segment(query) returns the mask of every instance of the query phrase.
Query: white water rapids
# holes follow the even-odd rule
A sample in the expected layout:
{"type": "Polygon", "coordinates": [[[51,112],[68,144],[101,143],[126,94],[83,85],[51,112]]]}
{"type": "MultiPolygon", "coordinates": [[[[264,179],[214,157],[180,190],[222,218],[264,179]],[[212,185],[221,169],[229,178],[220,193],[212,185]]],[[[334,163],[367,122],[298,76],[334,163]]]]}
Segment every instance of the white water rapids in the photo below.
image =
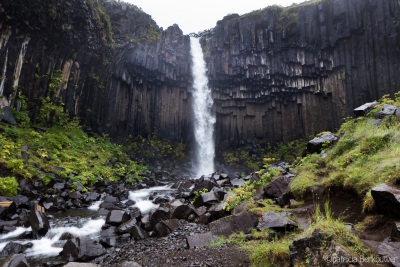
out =
{"type": "MultiPolygon", "coordinates": [[[[96,211],[98,211],[102,202],[103,201],[96,201],[86,209],[81,210],[76,216],[68,217],[75,211],[68,211],[61,219],[57,219],[58,223],[52,223],[51,227],[46,235],[38,240],[21,238],[24,233],[28,233],[32,231],[31,227],[17,227],[14,231],[4,234],[0,234],[0,253],[10,241],[22,244],[32,243],[32,247],[27,249],[24,253],[28,258],[44,258],[56,256],[61,252],[65,241],[60,241],[60,237],[65,233],[69,233],[75,236],[88,236],[91,238],[99,238],[102,228],[105,223],[105,217],[99,217],[93,220],[91,217],[96,216],[96,211]]],[[[157,187],[147,188],[129,192],[129,199],[137,202],[131,207],[138,207],[141,211],[142,214],[146,214],[152,210],[157,208],[160,206],[148,199],[161,195],[172,199],[172,194],[175,190],[168,186],[159,186],[157,187]]]]}
{"type": "Polygon", "coordinates": [[[214,142],[214,125],[216,120],[212,110],[213,102],[211,90],[208,86],[208,79],[206,73],[206,67],[201,46],[199,40],[191,36],[192,73],[193,77],[193,100],[194,122],[194,128],[196,144],[196,177],[211,174],[214,170],[215,145],[214,142]]]}

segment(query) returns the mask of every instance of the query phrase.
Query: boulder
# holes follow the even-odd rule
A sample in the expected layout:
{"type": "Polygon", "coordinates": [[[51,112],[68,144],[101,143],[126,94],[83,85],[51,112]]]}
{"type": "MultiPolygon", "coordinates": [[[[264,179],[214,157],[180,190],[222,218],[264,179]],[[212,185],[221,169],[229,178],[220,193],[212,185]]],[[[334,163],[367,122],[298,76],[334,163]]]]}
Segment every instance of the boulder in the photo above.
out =
{"type": "MultiPolygon", "coordinates": [[[[302,265],[306,266],[306,261],[311,262],[317,262],[322,263],[323,259],[321,253],[321,248],[331,242],[331,240],[328,240],[325,234],[321,233],[320,229],[315,229],[311,236],[309,236],[295,240],[289,247],[290,251],[290,262],[291,266],[302,266],[302,265]]],[[[323,266],[328,266],[326,265],[320,265],[323,266]]]]}
{"type": "Polygon", "coordinates": [[[29,246],[24,245],[19,243],[13,242],[9,242],[3,249],[0,253],[0,258],[2,258],[10,255],[15,254],[23,253],[29,246]]]}
{"type": "Polygon", "coordinates": [[[149,218],[149,223],[151,228],[152,228],[158,223],[163,220],[169,219],[170,217],[170,209],[161,207],[150,213],[149,218]]]}
{"type": "Polygon", "coordinates": [[[157,232],[158,236],[162,237],[166,236],[177,228],[181,225],[178,219],[171,219],[167,220],[163,220],[159,222],[155,225],[155,231],[157,232]]]}
{"type": "Polygon", "coordinates": [[[106,219],[106,223],[115,226],[119,226],[124,223],[128,221],[130,219],[130,215],[126,212],[121,210],[112,210],[108,212],[106,219]]]}
{"type": "Polygon", "coordinates": [[[239,214],[228,216],[215,221],[210,223],[209,225],[211,233],[218,236],[221,235],[228,236],[233,233],[242,232],[248,232],[251,228],[255,228],[257,226],[258,220],[257,216],[249,211],[246,211],[239,214]]]}
{"type": "Polygon", "coordinates": [[[361,106],[354,109],[354,114],[357,116],[364,116],[371,110],[380,103],[376,102],[369,102],[371,103],[366,103],[361,106]]]}
{"type": "Polygon", "coordinates": [[[292,174],[286,174],[288,175],[283,175],[278,177],[271,181],[269,185],[267,185],[264,189],[264,195],[268,198],[278,198],[282,196],[283,194],[289,190],[289,185],[293,179],[294,175],[292,174]]]}
{"type": "Polygon", "coordinates": [[[210,215],[209,220],[212,221],[219,219],[226,216],[230,215],[230,212],[225,209],[227,208],[225,208],[227,204],[225,203],[219,203],[214,205],[209,209],[209,213],[210,215]]]}
{"type": "Polygon", "coordinates": [[[112,203],[106,202],[102,202],[99,207],[107,210],[122,210],[121,208],[112,203]]]}
{"type": "Polygon", "coordinates": [[[371,189],[371,194],[375,202],[375,205],[378,213],[385,214],[389,214],[398,218],[400,218],[400,189],[394,186],[390,186],[386,184],[381,184],[371,189]]]}
{"type": "Polygon", "coordinates": [[[192,195],[194,192],[198,192],[202,191],[204,192],[205,188],[208,192],[211,191],[214,186],[218,186],[214,179],[210,179],[202,177],[203,178],[199,178],[201,179],[196,180],[195,184],[192,190],[192,195]]]}
{"type": "Polygon", "coordinates": [[[73,191],[75,192],[71,192],[69,195],[69,198],[74,200],[75,199],[80,199],[82,198],[82,194],[78,191],[73,191]]]}
{"type": "Polygon", "coordinates": [[[391,265],[396,267],[400,267],[400,242],[391,242],[389,238],[387,238],[378,246],[377,250],[377,254],[381,256],[380,257],[382,260],[382,262],[386,262],[391,264],[391,265]]]}
{"type": "Polygon", "coordinates": [[[12,125],[16,125],[17,123],[9,106],[5,106],[7,107],[0,108],[0,120],[4,121],[12,125]]]}
{"type": "Polygon", "coordinates": [[[391,236],[390,234],[391,241],[393,241],[400,242],[400,222],[393,222],[392,227],[391,236]]]}
{"type": "Polygon", "coordinates": [[[124,223],[118,227],[118,232],[119,234],[130,233],[131,229],[135,226],[137,222],[136,218],[131,218],[130,220],[124,223]]]}
{"type": "Polygon", "coordinates": [[[116,238],[116,234],[117,228],[113,226],[101,231],[100,244],[107,248],[108,247],[115,247],[117,244],[116,238]]]}
{"type": "Polygon", "coordinates": [[[233,187],[240,187],[244,185],[245,184],[245,180],[241,178],[235,178],[231,180],[230,179],[230,183],[231,183],[233,187]]]}
{"type": "Polygon", "coordinates": [[[335,135],[331,133],[327,133],[313,139],[308,142],[307,147],[307,152],[312,153],[320,153],[322,150],[324,144],[330,144],[334,143],[338,139],[335,135]]]}
{"type": "Polygon", "coordinates": [[[29,225],[31,226],[33,234],[35,237],[39,237],[43,236],[47,233],[50,228],[50,225],[47,217],[44,213],[44,208],[36,204],[31,207],[30,214],[28,218],[29,225]]]}
{"type": "Polygon", "coordinates": [[[14,255],[9,255],[9,256],[1,260],[0,261],[0,266],[5,267],[30,267],[27,260],[23,254],[12,254],[14,255]]]}
{"type": "Polygon", "coordinates": [[[258,223],[257,229],[261,230],[268,229],[272,229],[278,231],[284,232],[285,231],[290,231],[295,229],[298,227],[296,223],[287,217],[288,215],[286,212],[282,213],[278,213],[271,211],[272,212],[267,212],[262,216],[262,220],[258,223]]]}
{"type": "Polygon", "coordinates": [[[175,200],[175,201],[171,203],[171,218],[181,219],[185,219],[186,220],[189,216],[189,215],[194,213],[194,207],[190,204],[185,204],[178,200],[175,200]]]}
{"type": "Polygon", "coordinates": [[[386,116],[395,115],[396,112],[398,108],[395,106],[389,104],[385,104],[382,108],[381,112],[380,110],[377,117],[382,118],[386,116]]]}
{"type": "Polygon", "coordinates": [[[77,238],[68,240],[64,245],[61,255],[62,259],[69,261],[89,261],[98,257],[106,253],[106,251],[102,245],[98,242],[87,237],[79,237],[77,238]]]}
{"type": "Polygon", "coordinates": [[[217,197],[214,193],[213,191],[205,193],[204,193],[199,196],[193,203],[193,204],[195,207],[199,207],[203,205],[211,205],[219,203],[219,201],[217,197]]]}
{"type": "Polygon", "coordinates": [[[188,236],[187,237],[187,243],[189,248],[204,247],[216,239],[216,236],[211,233],[212,232],[208,232],[206,233],[196,234],[188,236]]]}
{"type": "Polygon", "coordinates": [[[89,203],[99,200],[101,196],[100,195],[99,193],[95,192],[89,192],[85,193],[83,198],[85,202],[89,203]]]}
{"type": "Polygon", "coordinates": [[[141,240],[147,238],[148,236],[147,232],[137,225],[136,225],[132,227],[130,232],[131,236],[134,240],[141,240]]]}

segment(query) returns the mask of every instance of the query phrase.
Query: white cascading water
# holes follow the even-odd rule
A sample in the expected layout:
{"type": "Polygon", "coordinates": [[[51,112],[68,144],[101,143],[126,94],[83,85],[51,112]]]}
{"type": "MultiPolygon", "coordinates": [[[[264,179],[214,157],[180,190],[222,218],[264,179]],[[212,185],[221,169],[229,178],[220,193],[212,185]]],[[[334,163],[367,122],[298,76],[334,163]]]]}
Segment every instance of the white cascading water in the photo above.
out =
{"type": "Polygon", "coordinates": [[[194,79],[193,86],[193,97],[194,125],[195,138],[197,147],[196,148],[196,158],[197,162],[196,171],[196,177],[200,177],[202,175],[207,175],[214,172],[214,158],[215,154],[214,135],[214,125],[216,120],[212,111],[213,101],[210,88],[208,86],[208,79],[206,75],[206,67],[201,46],[199,41],[197,38],[191,37],[192,74],[194,79]]]}

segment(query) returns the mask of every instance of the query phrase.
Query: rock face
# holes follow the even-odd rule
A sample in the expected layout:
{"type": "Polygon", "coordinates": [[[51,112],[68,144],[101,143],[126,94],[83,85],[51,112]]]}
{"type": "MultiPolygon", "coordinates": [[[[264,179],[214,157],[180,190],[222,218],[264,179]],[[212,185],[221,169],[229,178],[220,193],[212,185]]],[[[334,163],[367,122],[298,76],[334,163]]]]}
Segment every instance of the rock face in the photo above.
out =
{"type": "Polygon", "coordinates": [[[398,66],[400,57],[399,43],[400,39],[399,28],[400,4],[395,0],[384,1],[346,0],[323,0],[316,3],[300,4],[287,9],[282,9],[275,6],[240,16],[233,14],[218,22],[215,28],[203,36],[202,41],[206,58],[209,78],[213,93],[217,115],[216,134],[218,144],[235,140],[252,140],[283,141],[294,139],[337,127],[343,117],[353,114],[353,109],[366,102],[377,99],[387,93],[394,93],[400,89],[398,70],[393,66],[398,66]]]}
{"type": "MultiPolygon", "coordinates": [[[[217,115],[216,138],[218,147],[240,141],[270,142],[291,140],[326,130],[333,130],[338,126],[342,118],[352,114],[353,109],[366,102],[400,90],[399,59],[400,28],[399,24],[400,6],[397,0],[322,0],[316,3],[301,4],[286,9],[271,7],[241,16],[230,15],[219,21],[214,29],[201,36],[217,115]]],[[[18,107],[18,92],[27,96],[30,114],[33,120],[38,116],[42,99],[48,96],[52,101],[62,101],[71,115],[78,115],[88,130],[109,134],[113,137],[136,135],[147,136],[153,134],[163,139],[191,141],[192,133],[191,61],[189,36],[183,34],[176,24],[163,31],[150,17],[135,6],[115,1],[73,0],[5,0],[0,3],[0,95],[7,97],[12,107],[18,107]],[[53,84],[57,75],[61,79],[61,83],[53,84]]]]}
{"type": "Polygon", "coordinates": [[[152,133],[171,140],[180,140],[190,136],[191,109],[188,92],[190,78],[190,43],[189,36],[185,36],[176,24],[163,31],[150,17],[134,5],[103,0],[95,1],[91,0],[45,1],[6,0],[0,3],[0,94],[11,98],[11,106],[17,105],[19,91],[27,97],[32,117],[37,117],[42,98],[48,96],[55,101],[63,101],[70,115],[78,115],[86,126],[94,131],[108,133],[115,137],[140,134],[146,136],[152,133]],[[61,75],[61,81],[55,88],[50,86],[57,73],[61,75]]]}

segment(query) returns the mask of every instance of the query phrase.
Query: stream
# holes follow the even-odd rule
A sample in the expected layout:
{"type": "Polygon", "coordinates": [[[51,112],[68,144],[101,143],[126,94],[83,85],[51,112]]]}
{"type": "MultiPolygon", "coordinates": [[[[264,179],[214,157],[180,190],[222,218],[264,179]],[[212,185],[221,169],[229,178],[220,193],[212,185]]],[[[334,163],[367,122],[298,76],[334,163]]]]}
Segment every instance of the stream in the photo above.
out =
{"type": "MultiPolygon", "coordinates": [[[[45,236],[39,239],[26,238],[31,236],[31,227],[26,228],[22,227],[17,227],[17,229],[9,233],[0,235],[0,252],[10,241],[30,246],[24,253],[28,260],[32,264],[36,264],[50,260],[55,260],[62,250],[67,238],[61,238],[69,234],[80,237],[87,236],[93,239],[99,238],[102,228],[106,221],[105,215],[100,217],[99,212],[102,200],[91,203],[93,204],[84,209],[72,209],[62,213],[48,214],[51,227],[45,236]]],[[[129,199],[124,202],[130,200],[136,203],[128,207],[138,207],[143,215],[159,207],[159,204],[154,204],[152,200],[159,196],[167,197],[173,199],[172,195],[175,191],[170,185],[147,188],[129,192],[129,199]]]]}

